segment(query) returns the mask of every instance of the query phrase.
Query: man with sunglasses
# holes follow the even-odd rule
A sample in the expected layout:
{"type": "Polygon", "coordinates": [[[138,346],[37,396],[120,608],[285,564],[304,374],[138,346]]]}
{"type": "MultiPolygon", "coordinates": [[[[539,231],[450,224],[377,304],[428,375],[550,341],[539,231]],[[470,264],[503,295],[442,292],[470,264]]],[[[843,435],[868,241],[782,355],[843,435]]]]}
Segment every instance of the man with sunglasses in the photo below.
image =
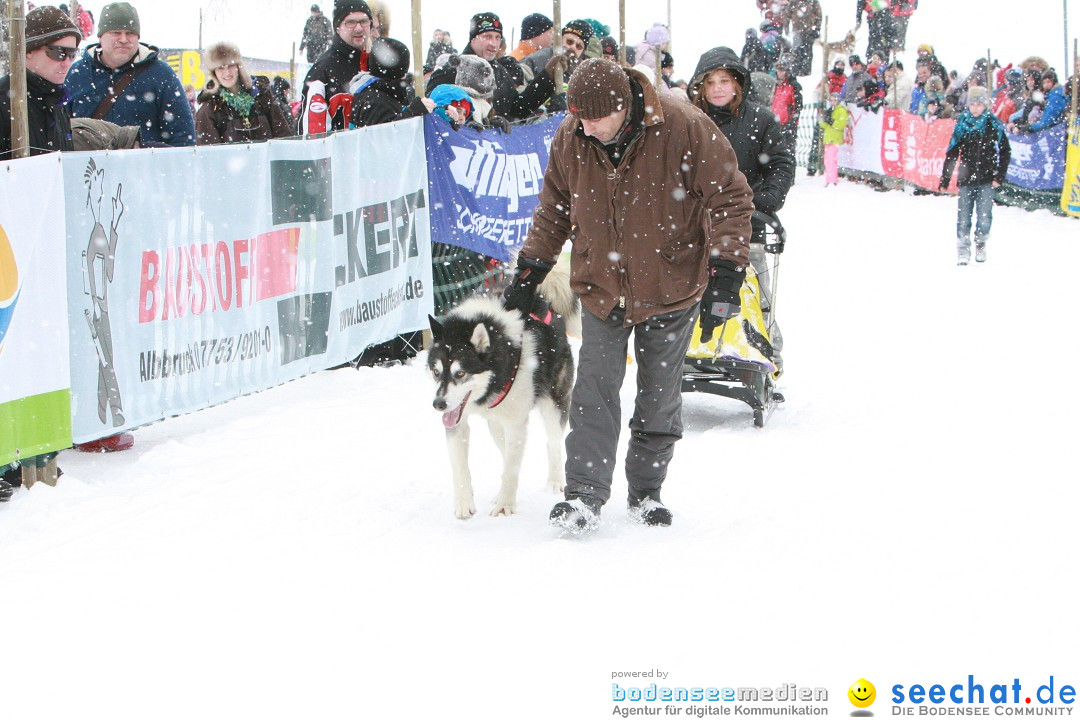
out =
{"type": "Polygon", "coordinates": [[[310,68],[304,80],[302,108],[299,118],[299,132],[305,135],[348,129],[352,97],[348,87],[350,82],[360,71],[368,71],[369,48],[372,34],[372,12],[365,0],[337,0],[334,5],[333,18],[334,33],[329,46],[310,68]]]}
{"type": "MultiPolygon", "coordinates": [[[[81,33],[69,17],[56,7],[42,6],[30,11],[25,18],[27,108],[29,155],[73,150],[70,117],[65,103],[67,99],[64,83],[82,37],[81,33]]],[[[10,74],[0,78],[0,160],[12,160],[10,74]]],[[[29,466],[44,465],[55,453],[34,457],[25,457],[19,462],[0,465],[0,502],[8,501],[22,482],[20,462],[29,466]]]]}
{"type": "MultiPolygon", "coordinates": [[[[490,63],[494,72],[495,84],[492,100],[493,114],[511,121],[530,118],[555,92],[555,84],[551,76],[553,70],[550,66],[545,72],[537,72],[531,80],[527,79],[519,63],[510,56],[497,56],[504,41],[503,31],[504,27],[498,15],[491,12],[480,12],[470,19],[469,43],[461,54],[480,57],[490,63]],[[526,81],[519,93],[518,79],[526,81]]],[[[429,95],[439,85],[456,83],[456,68],[448,64],[432,73],[426,88],[429,95]]]]}
{"type": "Polygon", "coordinates": [[[121,126],[139,126],[142,145],[158,143],[174,146],[190,146],[195,144],[194,118],[183,87],[178,76],[159,56],[158,48],[141,42],[141,26],[137,10],[128,2],[114,2],[103,7],[98,24],[99,43],[89,46],[81,58],[73,65],[67,83],[72,96],[71,110],[74,117],[103,119],[121,126]]]}
{"type": "MultiPolygon", "coordinates": [[[[77,27],[67,15],[54,6],[42,6],[30,11],[25,18],[27,91],[27,110],[29,130],[29,155],[73,150],[70,117],[67,107],[64,83],[76,55],[82,36],[77,27]]],[[[0,79],[0,160],[11,159],[10,89],[11,79],[8,75],[0,79]]]]}
{"type": "MultiPolygon", "coordinates": [[[[593,27],[587,20],[579,19],[567,23],[562,29],[560,44],[563,52],[563,74],[561,80],[556,83],[555,93],[547,105],[547,111],[552,113],[566,110],[565,93],[566,85],[574,69],[584,58],[585,51],[593,35],[593,27]]],[[[522,64],[526,71],[526,77],[536,74],[557,70],[553,61],[554,49],[549,46],[526,57],[522,64]]]]}

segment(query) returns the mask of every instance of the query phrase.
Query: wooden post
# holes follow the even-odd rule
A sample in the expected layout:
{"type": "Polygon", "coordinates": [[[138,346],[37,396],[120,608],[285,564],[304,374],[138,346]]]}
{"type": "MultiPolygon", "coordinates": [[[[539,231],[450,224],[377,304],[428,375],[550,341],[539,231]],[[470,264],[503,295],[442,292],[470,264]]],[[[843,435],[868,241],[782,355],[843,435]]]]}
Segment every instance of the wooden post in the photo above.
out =
{"type": "Polygon", "coordinates": [[[1071,79],[1072,87],[1070,109],[1070,123],[1069,127],[1072,128],[1077,118],[1078,110],[1078,91],[1080,91],[1080,54],[1078,54],[1078,40],[1074,39],[1073,55],[1074,61],[1074,67],[1071,79]]]}
{"type": "Polygon", "coordinates": [[[821,42],[823,55],[822,76],[821,75],[818,109],[812,116],[813,127],[811,135],[811,147],[807,162],[807,175],[813,175],[824,171],[823,162],[824,155],[823,130],[818,124],[828,105],[828,82],[830,62],[828,46],[828,18],[824,17],[821,42]]]}
{"type": "MultiPolygon", "coordinates": [[[[552,54],[555,59],[565,54],[565,47],[562,34],[562,23],[561,0],[553,0],[552,17],[553,23],[552,54]]],[[[566,76],[565,69],[568,65],[564,63],[562,66],[564,70],[560,71],[556,68],[555,74],[559,76],[552,78],[554,85],[554,96],[560,96],[566,92],[566,76]]]]}
{"type": "Polygon", "coordinates": [[[296,97],[295,91],[296,77],[296,56],[297,50],[295,41],[293,41],[291,47],[291,52],[289,70],[289,82],[290,86],[288,99],[291,101],[296,97]]]}
{"type": "MultiPolygon", "coordinates": [[[[1064,41],[1065,69],[1068,65],[1068,0],[1063,0],[1063,35],[1064,41]]],[[[1075,58],[1075,47],[1074,49],[1074,60],[1075,58]]]]}
{"type": "Polygon", "coordinates": [[[625,0],[619,0],[619,54],[620,64],[625,66],[627,64],[626,41],[626,13],[625,0]]]}
{"type": "Polygon", "coordinates": [[[421,0],[412,0],[412,41],[413,63],[413,77],[415,97],[422,98],[426,96],[425,82],[423,68],[423,43],[421,13],[421,0]]]}
{"type": "Polygon", "coordinates": [[[673,56],[674,54],[673,49],[674,45],[673,40],[674,37],[672,19],[672,5],[671,0],[667,0],[667,25],[671,38],[669,45],[668,52],[673,56]]]}
{"type": "Polygon", "coordinates": [[[26,81],[25,20],[23,0],[9,0],[10,67],[11,119],[11,158],[21,158],[29,156],[28,135],[28,125],[26,97],[27,88],[26,81]]]}
{"type": "Polygon", "coordinates": [[[822,32],[823,64],[821,86],[821,102],[823,107],[827,104],[829,94],[828,85],[830,66],[830,60],[828,46],[828,17],[826,16],[824,20],[822,32]]]}
{"type": "Polygon", "coordinates": [[[23,488],[30,489],[38,480],[37,466],[33,464],[33,458],[29,458],[27,463],[20,461],[20,475],[23,488]]]}
{"type": "Polygon", "coordinates": [[[897,53],[894,53],[891,62],[893,65],[893,107],[906,112],[907,108],[898,108],[899,93],[898,88],[898,79],[897,74],[899,70],[896,65],[899,60],[897,53]]]}
{"type": "Polygon", "coordinates": [[[564,44],[563,45],[562,35],[561,0],[553,0],[553,38],[552,47],[554,55],[558,55],[563,54],[564,44]]]}

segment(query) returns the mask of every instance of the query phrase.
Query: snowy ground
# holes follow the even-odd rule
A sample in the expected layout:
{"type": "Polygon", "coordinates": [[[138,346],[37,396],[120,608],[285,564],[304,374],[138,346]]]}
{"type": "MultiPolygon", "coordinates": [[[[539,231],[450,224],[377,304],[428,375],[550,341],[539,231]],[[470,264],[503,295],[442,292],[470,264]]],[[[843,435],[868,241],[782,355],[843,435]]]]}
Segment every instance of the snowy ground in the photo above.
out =
{"type": "MultiPolygon", "coordinates": [[[[700,393],[685,397],[686,430],[663,496],[677,516],[670,530],[630,525],[618,500],[605,508],[602,531],[584,540],[558,537],[545,521],[554,498],[543,490],[543,432],[537,417],[515,517],[455,520],[442,429],[422,363],[400,368],[329,371],[210,410],[138,430],[135,450],[105,457],[63,452],[61,484],[21,492],[0,510],[0,595],[6,610],[0,636],[0,709],[8,718],[414,718],[603,718],[611,716],[612,671],[662,669],[669,685],[826,686],[834,716],[850,712],[844,692],[860,676],[878,683],[880,717],[892,683],[961,682],[972,672],[986,682],[1079,683],[1077,597],[1076,385],[1067,378],[1079,347],[1075,328],[1080,222],[998,206],[987,264],[956,267],[953,243],[955,200],[879,192],[846,182],[834,189],[801,174],[783,215],[792,239],[782,261],[779,312],[786,339],[786,401],[763,431],[753,427],[748,406],[700,393]]],[[[495,496],[498,465],[485,431],[476,426],[473,463],[479,500],[495,496]]],[[[626,490],[617,472],[615,499],[626,490]]]]}

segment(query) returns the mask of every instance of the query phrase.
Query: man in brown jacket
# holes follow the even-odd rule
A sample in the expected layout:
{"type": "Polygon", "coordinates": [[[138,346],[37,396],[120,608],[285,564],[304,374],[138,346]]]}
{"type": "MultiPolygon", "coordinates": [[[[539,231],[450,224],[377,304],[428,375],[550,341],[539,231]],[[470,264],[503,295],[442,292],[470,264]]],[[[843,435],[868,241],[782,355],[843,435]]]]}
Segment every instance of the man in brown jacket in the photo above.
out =
{"type": "Polygon", "coordinates": [[[533,309],[534,293],[569,238],[572,244],[571,285],[583,304],[583,338],[571,404],[566,467],[566,500],[554,506],[550,522],[575,532],[598,527],[600,507],[609,499],[621,420],[619,392],[624,379],[629,338],[634,335],[638,389],[625,468],[629,489],[628,507],[635,518],[649,525],[670,525],[672,514],[659,500],[675,441],[681,436],[681,367],[698,314],[707,333],[739,310],[738,292],[748,260],[752,195],[729,144],[704,113],[689,104],[659,95],[644,75],[598,58],[584,61],[573,74],[566,93],[570,112],[554,136],[534,222],[518,258],[518,273],[505,294],[505,306],[525,312],[533,309]]]}

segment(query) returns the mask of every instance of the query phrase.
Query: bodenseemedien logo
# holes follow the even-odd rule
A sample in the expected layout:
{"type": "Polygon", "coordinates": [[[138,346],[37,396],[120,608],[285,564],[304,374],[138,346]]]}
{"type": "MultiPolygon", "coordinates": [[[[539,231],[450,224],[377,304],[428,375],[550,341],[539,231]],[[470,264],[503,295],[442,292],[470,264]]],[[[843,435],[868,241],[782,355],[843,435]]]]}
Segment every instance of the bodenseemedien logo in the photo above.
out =
{"type": "Polygon", "coordinates": [[[851,685],[848,690],[848,697],[852,705],[858,709],[850,713],[852,717],[872,717],[873,713],[865,708],[870,707],[876,699],[876,688],[872,683],[864,678],[860,678],[851,685]]]}

